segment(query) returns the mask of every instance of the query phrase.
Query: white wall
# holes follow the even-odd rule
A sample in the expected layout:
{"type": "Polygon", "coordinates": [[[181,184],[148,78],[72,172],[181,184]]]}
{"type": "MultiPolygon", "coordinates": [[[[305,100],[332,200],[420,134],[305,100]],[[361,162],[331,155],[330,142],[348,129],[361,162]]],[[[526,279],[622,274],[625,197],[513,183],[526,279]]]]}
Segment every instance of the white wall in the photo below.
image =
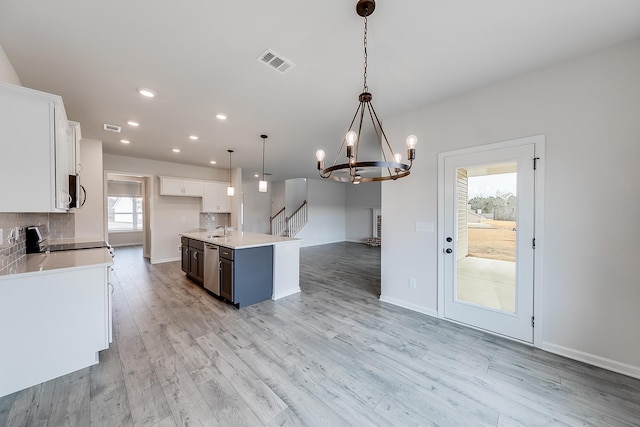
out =
{"type": "Polygon", "coordinates": [[[114,232],[108,233],[108,241],[110,245],[114,247],[131,246],[143,245],[144,236],[142,231],[121,231],[119,232],[114,232]]]}
{"type": "Polygon", "coordinates": [[[345,184],[317,179],[307,179],[307,186],[308,216],[308,223],[296,237],[302,239],[302,246],[310,246],[337,242],[341,242],[345,240],[345,221],[346,213],[344,199],[345,201],[345,184]]]}
{"type": "Polygon", "coordinates": [[[289,179],[285,181],[285,199],[286,215],[289,217],[298,209],[307,198],[307,178],[296,178],[294,179],[289,179]]]}
{"type": "Polygon", "coordinates": [[[408,132],[418,135],[417,159],[408,178],[383,184],[382,299],[435,315],[437,308],[437,245],[435,233],[415,233],[415,221],[437,222],[437,156],[439,152],[542,134],[546,134],[544,235],[535,236],[544,247],[542,289],[542,307],[536,307],[536,327],[542,327],[542,348],[632,375],[640,377],[640,335],[637,330],[640,320],[640,220],[640,193],[637,189],[640,176],[640,39],[469,93],[454,97],[424,109],[385,122],[385,128],[392,140],[402,140],[408,132]],[[407,285],[408,276],[417,278],[417,289],[410,289],[407,285]]]}
{"type": "MultiPolygon", "coordinates": [[[[369,237],[373,237],[373,209],[380,209],[381,205],[381,183],[377,182],[372,182],[359,185],[353,185],[347,184],[345,189],[346,193],[346,199],[345,203],[346,209],[346,221],[345,240],[355,242],[365,242],[369,237]]],[[[384,227],[385,223],[383,216],[382,226],[384,227]]]]}
{"type": "Polygon", "coordinates": [[[286,194],[285,187],[285,181],[276,182],[270,183],[270,189],[272,201],[271,212],[270,216],[274,216],[277,213],[283,208],[285,208],[285,198],[286,194]]]}
{"type": "Polygon", "coordinates": [[[21,85],[20,80],[14,68],[1,45],[0,46],[0,81],[1,81],[17,85],[21,85]]]}
{"type": "Polygon", "coordinates": [[[258,191],[258,182],[245,182],[243,185],[244,219],[243,230],[250,232],[269,234],[270,230],[271,200],[272,183],[268,183],[268,190],[265,194],[258,191]]]}
{"type": "Polygon", "coordinates": [[[228,170],[193,166],[108,154],[103,154],[104,170],[108,172],[115,172],[153,176],[151,183],[152,190],[150,193],[151,211],[150,238],[151,243],[150,254],[150,263],[157,263],[180,259],[180,252],[178,248],[180,244],[179,233],[199,228],[199,216],[203,199],[194,197],[164,196],[159,196],[159,180],[158,176],[162,175],[198,179],[228,182],[228,170]]]}
{"type": "Polygon", "coordinates": [[[74,210],[75,232],[76,237],[101,239],[105,238],[104,220],[105,210],[104,201],[103,164],[102,141],[89,139],[81,139],[80,144],[80,161],[83,169],[79,172],[81,185],[86,189],[86,201],[84,205],[81,209],[74,210]]]}

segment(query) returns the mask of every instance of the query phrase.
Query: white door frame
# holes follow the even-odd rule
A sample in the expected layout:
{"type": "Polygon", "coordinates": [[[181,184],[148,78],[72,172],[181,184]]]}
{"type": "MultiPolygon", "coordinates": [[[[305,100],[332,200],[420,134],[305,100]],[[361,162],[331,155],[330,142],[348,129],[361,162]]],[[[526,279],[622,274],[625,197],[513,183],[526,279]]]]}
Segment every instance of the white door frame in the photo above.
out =
{"type": "Polygon", "coordinates": [[[535,237],[534,268],[534,284],[533,311],[535,318],[535,325],[533,335],[533,345],[540,348],[542,344],[543,308],[543,257],[544,237],[543,228],[544,196],[545,134],[533,136],[439,153],[438,158],[438,228],[437,232],[438,258],[438,304],[437,313],[439,318],[452,321],[444,318],[445,289],[444,260],[445,238],[444,221],[445,199],[445,158],[448,156],[475,153],[485,151],[531,144],[535,145],[536,169],[534,180],[535,189],[534,228],[535,237]]]}

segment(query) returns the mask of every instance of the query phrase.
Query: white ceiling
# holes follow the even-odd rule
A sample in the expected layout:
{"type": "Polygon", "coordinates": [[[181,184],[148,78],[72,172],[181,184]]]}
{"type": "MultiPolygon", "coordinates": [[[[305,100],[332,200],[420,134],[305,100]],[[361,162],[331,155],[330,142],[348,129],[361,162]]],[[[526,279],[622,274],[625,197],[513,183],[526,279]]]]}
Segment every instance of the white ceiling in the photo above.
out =
{"type": "MultiPolygon", "coordinates": [[[[23,0],[0,0],[0,42],[24,85],[63,96],[69,119],[81,122],[83,137],[102,140],[104,152],[210,167],[209,160],[218,160],[216,167],[228,167],[228,148],[234,149],[233,167],[241,166],[246,174],[262,170],[262,132],[269,135],[266,145],[266,171],[274,174],[272,180],[316,176],[315,149],[324,148],[332,160],[353,115],[362,86],[362,20],[355,12],[355,0],[326,0],[313,3],[301,0],[264,1],[74,0],[45,1],[23,0]],[[255,60],[268,47],[296,64],[283,76],[255,60]],[[135,89],[148,86],[158,94],[153,100],[140,97],[135,89]],[[121,135],[102,130],[104,122],[124,127],[121,135]],[[127,119],[141,122],[136,130],[126,125],[127,119]],[[229,115],[224,123],[214,117],[219,111],[229,115]],[[201,137],[196,143],[188,140],[191,133],[201,137]],[[123,137],[132,141],[128,146],[118,142],[123,137]],[[174,146],[182,150],[178,155],[171,151],[174,146]]],[[[377,0],[375,13],[369,20],[369,85],[379,117],[384,119],[460,93],[640,36],[640,0],[377,0]]],[[[420,146],[429,142],[419,139],[416,160],[420,162],[420,146]]]]}

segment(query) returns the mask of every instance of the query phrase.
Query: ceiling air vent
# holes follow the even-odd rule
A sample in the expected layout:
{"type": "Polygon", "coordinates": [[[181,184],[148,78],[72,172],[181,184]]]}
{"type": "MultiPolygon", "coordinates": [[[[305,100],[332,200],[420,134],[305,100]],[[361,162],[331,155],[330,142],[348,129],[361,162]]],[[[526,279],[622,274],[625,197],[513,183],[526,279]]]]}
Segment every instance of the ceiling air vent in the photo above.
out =
{"type": "Polygon", "coordinates": [[[104,126],[104,130],[107,131],[119,133],[121,132],[121,127],[119,126],[108,124],[105,123],[104,126]]]}
{"type": "Polygon", "coordinates": [[[268,49],[260,55],[257,59],[258,61],[282,74],[284,74],[296,65],[292,63],[292,62],[278,54],[270,49],[268,49]]]}

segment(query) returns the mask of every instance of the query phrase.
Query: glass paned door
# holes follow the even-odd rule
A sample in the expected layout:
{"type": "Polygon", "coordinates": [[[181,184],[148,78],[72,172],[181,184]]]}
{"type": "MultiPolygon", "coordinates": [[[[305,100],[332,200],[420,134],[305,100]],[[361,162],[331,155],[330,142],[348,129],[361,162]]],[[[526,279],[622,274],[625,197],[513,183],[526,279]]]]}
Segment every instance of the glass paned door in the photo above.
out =
{"type": "Polygon", "coordinates": [[[444,317],[470,325],[531,343],[534,335],[530,320],[533,313],[533,277],[534,173],[533,168],[534,146],[533,144],[464,154],[445,156],[445,222],[444,263],[444,317]]]}

